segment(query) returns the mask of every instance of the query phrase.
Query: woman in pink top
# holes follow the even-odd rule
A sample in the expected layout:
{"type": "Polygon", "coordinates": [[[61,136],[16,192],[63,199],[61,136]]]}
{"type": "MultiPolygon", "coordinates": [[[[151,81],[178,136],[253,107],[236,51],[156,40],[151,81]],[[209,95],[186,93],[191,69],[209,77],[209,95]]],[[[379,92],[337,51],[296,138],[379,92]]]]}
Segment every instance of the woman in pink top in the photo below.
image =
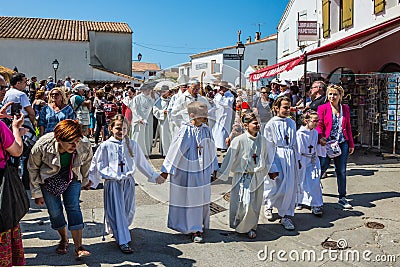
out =
{"type": "MultiPolygon", "coordinates": [[[[4,169],[9,156],[19,157],[23,151],[23,142],[21,136],[26,133],[26,130],[20,132],[20,128],[24,121],[24,117],[22,114],[19,118],[15,117],[12,122],[12,131],[8,128],[4,122],[0,121],[0,168],[0,172],[4,175],[4,169]]],[[[23,249],[21,231],[19,224],[17,226],[0,233],[0,266],[16,266],[25,265],[24,251],[23,249]]],[[[8,102],[0,111],[0,118],[10,117],[5,113],[6,109],[14,102],[8,102]]],[[[2,81],[0,75],[0,87],[2,81]]]]}
{"type": "MultiPolygon", "coordinates": [[[[326,141],[337,140],[339,144],[342,154],[339,156],[333,158],[334,160],[335,170],[337,178],[339,198],[338,203],[345,208],[348,209],[353,208],[346,198],[346,168],[348,155],[354,153],[354,144],[350,120],[350,109],[348,106],[341,103],[342,98],[344,94],[344,90],[341,86],[333,85],[329,85],[327,89],[327,95],[328,103],[318,106],[318,113],[320,120],[317,128],[316,128],[319,134],[320,144],[325,145],[326,141]]],[[[328,169],[331,159],[328,156],[320,158],[321,164],[321,173],[324,173],[328,169]]]]}

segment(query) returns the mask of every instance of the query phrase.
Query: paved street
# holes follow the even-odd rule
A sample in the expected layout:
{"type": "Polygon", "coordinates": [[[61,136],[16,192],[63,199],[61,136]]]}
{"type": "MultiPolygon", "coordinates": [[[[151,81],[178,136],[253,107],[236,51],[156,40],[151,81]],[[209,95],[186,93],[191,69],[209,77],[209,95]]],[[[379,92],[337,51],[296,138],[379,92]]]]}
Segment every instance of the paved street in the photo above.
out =
{"type": "MultiPolygon", "coordinates": [[[[359,150],[350,160],[348,167],[348,196],[354,206],[353,210],[342,210],[336,203],[336,181],[331,168],[328,177],[322,180],[324,199],[324,214],[321,218],[313,216],[309,210],[296,211],[295,222],[296,230],[291,232],[284,230],[277,220],[270,222],[261,215],[256,240],[250,240],[244,236],[233,233],[228,224],[228,212],[229,204],[222,195],[230,190],[230,183],[218,182],[212,185],[212,200],[218,213],[211,216],[211,229],[206,231],[206,244],[193,244],[189,237],[170,230],[166,227],[168,191],[168,182],[162,185],[148,184],[145,178],[138,174],[136,191],[137,207],[134,223],[131,225],[134,253],[129,255],[122,254],[109,234],[102,242],[103,209],[102,190],[83,191],[81,199],[86,227],[84,231],[84,243],[94,256],[80,262],[74,261],[72,240],[71,238],[68,255],[56,255],[55,250],[58,240],[56,232],[51,229],[46,210],[33,208],[22,221],[24,236],[24,244],[28,266],[255,266],[282,266],[283,264],[291,266],[400,266],[400,221],[398,214],[400,203],[400,163],[393,159],[382,160],[373,153],[365,154],[359,150]],[[328,253],[320,244],[325,241],[340,241],[339,248],[347,241],[346,249],[328,253]],[[365,226],[369,222],[376,222],[384,225],[384,229],[371,229],[365,226]]],[[[157,170],[160,166],[163,159],[158,158],[150,160],[157,170]]]]}

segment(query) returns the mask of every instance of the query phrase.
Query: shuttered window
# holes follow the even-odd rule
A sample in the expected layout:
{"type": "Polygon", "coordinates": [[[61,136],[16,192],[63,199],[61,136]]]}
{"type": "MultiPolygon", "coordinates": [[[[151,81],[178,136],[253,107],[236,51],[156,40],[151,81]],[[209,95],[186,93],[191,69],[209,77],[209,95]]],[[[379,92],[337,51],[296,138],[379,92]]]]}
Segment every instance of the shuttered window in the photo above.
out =
{"type": "Polygon", "coordinates": [[[374,14],[377,14],[383,11],[384,11],[385,7],[385,0],[374,0],[374,14]]]}
{"type": "Polygon", "coordinates": [[[353,7],[354,1],[352,0],[341,0],[342,5],[341,6],[341,19],[342,17],[341,24],[341,29],[346,28],[353,25],[353,7]]]}
{"type": "Polygon", "coordinates": [[[323,0],[322,2],[322,6],[323,24],[323,37],[325,38],[329,37],[330,33],[330,0],[323,0]]]}

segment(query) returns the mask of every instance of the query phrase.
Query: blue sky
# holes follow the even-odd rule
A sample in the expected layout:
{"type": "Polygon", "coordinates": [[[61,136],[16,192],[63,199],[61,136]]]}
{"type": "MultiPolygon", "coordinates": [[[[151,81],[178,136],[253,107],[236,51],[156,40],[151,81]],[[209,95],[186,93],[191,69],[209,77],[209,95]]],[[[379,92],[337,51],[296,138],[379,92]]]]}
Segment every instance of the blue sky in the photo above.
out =
{"type": "Polygon", "coordinates": [[[143,55],[142,61],[158,63],[164,69],[190,60],[189,55],[217,48],[233,45],[237,42],[237,31],[241,29],[243,43],[249,35],[254,39],[255,32],[260,28],[263,37],[276,33],[276,27],[287,4],[288,0],[249,0],[245,1],[233,0],[229,1],[207,0],[194,1],[190,0],[182,1],[174,0],[164,1],[156,0],[148,1],[126,0],[98,1],[85,0],[51,1],[39,0],[21,0],[3,4],[0,9],[0,16],[36,17],[81,20],[127,22],[133,31],[133,60],[139,52],[143,55]]]}

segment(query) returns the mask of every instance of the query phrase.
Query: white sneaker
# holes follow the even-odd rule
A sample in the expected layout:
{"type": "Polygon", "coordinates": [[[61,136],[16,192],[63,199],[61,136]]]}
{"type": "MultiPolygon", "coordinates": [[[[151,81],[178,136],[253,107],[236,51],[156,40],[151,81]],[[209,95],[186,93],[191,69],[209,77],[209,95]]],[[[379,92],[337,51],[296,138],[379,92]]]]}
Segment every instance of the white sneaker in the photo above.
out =
{"type": "Polygon", "coordinates": [[[303,205],[301,204],[296,204],[295,209],[298,210],[302,210],[303,209],[303,205]]]}
{"type": "Polygon", "coordinates": [[[272,209],[273,208],[267,208],[265,207],[264,211],[264,215],[267,219],[271,219],[273,218],[272,209]]]}
{"type": "Polygon", "coordinates": [[[349,203],[345,197],[343,197],[339,199],[338,204],[342,206],[343,208],[348,209],[352,209],[352,205],[349,203]]]}
{"type": "Polygon", "coordinates": [[[294,230],[295,228],[295,227],[291,219],[286,217],[283,217],[280,221],[280,222],[284,227],[287,230],[294,230]]]}

